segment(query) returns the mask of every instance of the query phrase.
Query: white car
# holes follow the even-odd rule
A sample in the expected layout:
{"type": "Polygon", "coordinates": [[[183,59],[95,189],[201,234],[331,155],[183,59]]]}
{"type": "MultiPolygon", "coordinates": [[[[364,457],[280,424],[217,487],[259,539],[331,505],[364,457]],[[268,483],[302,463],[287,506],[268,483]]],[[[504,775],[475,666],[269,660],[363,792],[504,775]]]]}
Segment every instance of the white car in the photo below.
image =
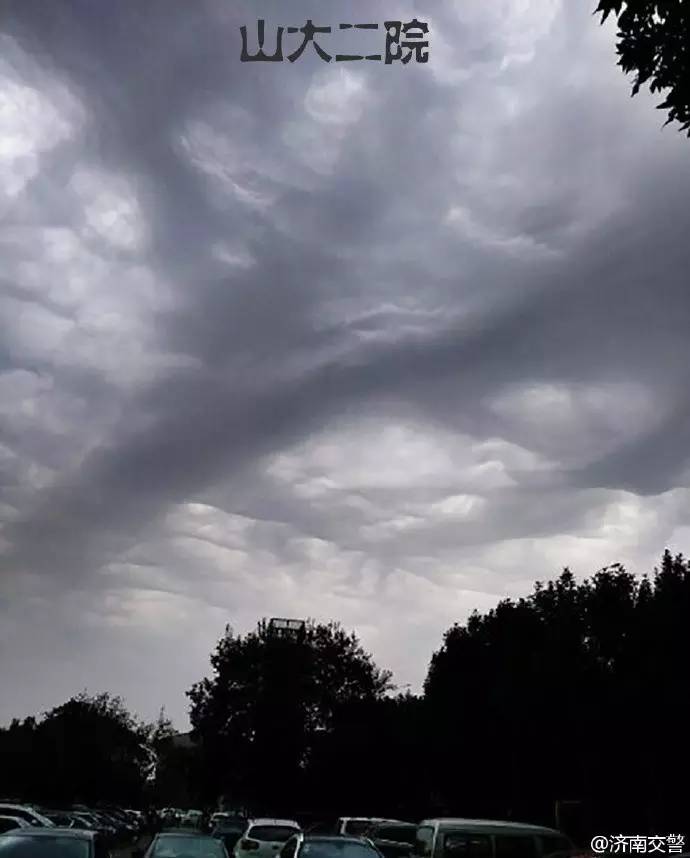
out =
{"type": "Polygon", "coordinates": [[[238,841],[233,851],[234,858],[274,858],[286,842],[290,838],[301,831],[300,825],[295,820],[260,818],[249,821],[242,836],[238,841]]]}
{"type": "Polygon", "coordinates": [[[200,823],[203,815],[201,811],[192,809],[187,811],[182,818],[182,824],[185,826],[198,826],[200,823]]]}

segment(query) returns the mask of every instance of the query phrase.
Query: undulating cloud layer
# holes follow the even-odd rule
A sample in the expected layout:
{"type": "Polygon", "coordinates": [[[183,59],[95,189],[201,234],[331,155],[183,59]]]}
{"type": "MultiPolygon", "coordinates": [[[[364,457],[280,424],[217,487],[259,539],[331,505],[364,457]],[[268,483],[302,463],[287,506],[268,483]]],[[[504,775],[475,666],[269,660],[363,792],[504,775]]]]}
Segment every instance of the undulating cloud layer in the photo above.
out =
{"type": "Polygon", "coordinates": [[[0,680],[0,722],[44,710],[83,688],[112,690],[148,718],[164,703],[180,728],[186,725],[185,689],[206,672],[208,654],[227,623],[246,632],[264,615],[335,618],[352,628],[399,684],[418,689],[444,628],[569,566],[580,576],[616,560],[647,572],[665,546],[688,550],[690,494],[690,276],[690,148],[643,94],[634,100],[616,63],[613,28],[601,28],[588,5],[558,0],[375,1],[157,0],[96,4],[82,0],[7,0],[0,26],[0,680]],[[416,18],[431,26],[429,64],[324,63],[310,47],[296,63],[240,63],[240,26],[303,26],[308,18],[335,29],[321,44],[333,52],[380,51],[381,34],[338,30],[337,24],[416,18]]]}

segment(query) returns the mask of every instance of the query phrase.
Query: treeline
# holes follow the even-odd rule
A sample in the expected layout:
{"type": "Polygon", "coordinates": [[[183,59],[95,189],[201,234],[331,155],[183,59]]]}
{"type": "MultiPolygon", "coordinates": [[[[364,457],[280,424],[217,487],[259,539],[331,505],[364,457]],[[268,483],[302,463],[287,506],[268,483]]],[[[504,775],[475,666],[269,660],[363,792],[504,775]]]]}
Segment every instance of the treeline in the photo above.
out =
{"type": "Polygon", "coordinates": [[[97,780],[99,793],[121,802],[125,796],[148,795],[161,804],[199,805],[215,802],[220,795],[262,813],[320,818],[338,814],[393,816],[415,820],[427,815],[489,816],[560,825],[577,838],[615,830],[653,833],[684,828],[684,791],[677,787],[690,762],[688,664],[690,633],[690,564],[666,551],[658,568],[640,580],[616,564],[579,583],[568,570],[522,599],[502,601],[495,609],[450,629],[432,659],[422,695],[398,694],[387,671],[380,670],[355,638],[337,625],[308,622],[298,637],[281,637],[264,621],[252,633],[238,637],[228,628],[211,657],[211,674],[188,691],[194,745],[184,748],[170,739],[169,724],[140,725],[115,706],[123,732],[102,730],[98,717],[77,727],[75,706],[91,705],[88,700],[66,704],[37,723],[29,719],[0,733],[0,791],[11,792],[18,783],[84,796],[97,780]]]}
{"type": "Polygon", "coordinates": [[[158,750],[174,732],[163,712],[156,723],[147,724],[129,713],[121,699],[106,693],[90,696],[85,692],[37,718],[15,719],[6,729],[0,729],[0,797],[6,800],[38,802],[47,806],[59,806],[66,803],[114,803],[135,807],[144,804],[150,796],[158,750]]]}
{"type": "Polygon", "coordinates": [[[577,837],[609,830],[671,831],[686,824],[685,792],[676,785],[690,762],[689,644],[690,640],[690,564],[667,551],[651,575],[638,578],[615,564],[578,583],[567,568],[555,581],[537,583],[528,597],[500,602],[495,609],[447,630],[441,648],[433,654],[422,696],[395,694],[388,673],[380,671],[355,640],[336,626],[308,625],[302,641],[278,639],[264,623],[252,634],[238,638],[228,630],[211,659],[212,675],[190,690],[191,718],[204,760],[202,789],[210,796],[223,791],[275,811],[366,814],[416,819],[432,814],[509,818],[553,824],[557,820],[577,837]]]}

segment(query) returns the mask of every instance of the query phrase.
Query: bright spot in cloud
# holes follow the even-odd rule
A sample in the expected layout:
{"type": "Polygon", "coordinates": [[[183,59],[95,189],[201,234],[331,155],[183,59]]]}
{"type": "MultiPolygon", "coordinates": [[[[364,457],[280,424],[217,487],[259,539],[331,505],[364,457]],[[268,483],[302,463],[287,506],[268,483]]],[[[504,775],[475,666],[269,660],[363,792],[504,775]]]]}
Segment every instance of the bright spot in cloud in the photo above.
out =
{"type": "Polygon", "coordinates": [[[17,197],[39,172],[42,156],[75,134],[82,119],[81,109],[71,94],[53,82],[45,80],[45,89],[39,89],[16,80],[16,72],[10,62],[10,58],[19,54],[13,40],[6,36],[0,36],[0,195],[11,200],[17,197]]]}

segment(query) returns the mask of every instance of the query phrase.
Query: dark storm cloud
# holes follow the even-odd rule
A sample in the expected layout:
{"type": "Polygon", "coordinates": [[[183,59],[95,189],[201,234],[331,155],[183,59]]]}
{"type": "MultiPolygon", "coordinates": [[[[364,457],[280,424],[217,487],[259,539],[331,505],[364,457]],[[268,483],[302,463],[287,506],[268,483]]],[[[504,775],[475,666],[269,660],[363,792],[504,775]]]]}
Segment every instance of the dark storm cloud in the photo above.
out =
{"type": "MultiPolygon", "coordinates": [[[[164,662],[168,629],[182,618],[200,660],[228,613],[247,626],[268,603],[334,615],[364,628],[383,656],[395,655],[396,632],[371,601],[372,588],[398,588],[389,598],[429,642],[448,620],[560,561],[596,562],[590,542],[641,561],[680,526],[687,475],[688,190],[687,150],[671,131],[659,132],[651,103],[629,101],[610,44],[585,11],[544,0],[531,7],[441,4],[433,10],[432,60],[427,67],[327,66],[311,55],[292,65],[240,64],[238,28],[259,18],[300,25],[307,19],[364,22],[359,4],[302,3],[297,10],[278,3],[169,2],[94,4],[57,0],[49,4],[8,2],[4,25],[13,59],[5,74],[14,100],[48,90],[68,131],[40,130],[40,110],[24,102],[29,131],[16,131],[9,113],[7,134],[28,134],[37,154],[19,191],[11,184],[18,160],[0,174],[8,195],[0,315],[5,409],[0,411],[2,566],[17,596],[13,627],[27,672],[41,651],[107,653],[130,641],[111,667],[113,681],[155,712],[150,680],[130,680],[138,645],[150,645],[149,678],[164,662]],[[21,630],[46,615],[48,593],[58,601],[52,626],[33,648],[21,630]],[[618,513],[635,517],[638,539],[616,523],[618,513]],[[460,585],[444,584],[454,563],[466,570],[460,585]]],[[[366,20],[383,21],[397,10],[383,1],[366,8],[366,20]]],[[[417,683],[424,664],[395,663],[417,683]]],[[[419,4],[402,7],[401,18],[431,14],[419,4]]],[[[76,682],[49,682],[51,700],[76,682]]],[[[203,664],[190,659],[182,672],[191,681],[203,664]]],[[[180,683],[167,678],[160,693],[180,695],[180,683]]],[[[85,676],[94,664],[79,656],[85,676]]]]}

